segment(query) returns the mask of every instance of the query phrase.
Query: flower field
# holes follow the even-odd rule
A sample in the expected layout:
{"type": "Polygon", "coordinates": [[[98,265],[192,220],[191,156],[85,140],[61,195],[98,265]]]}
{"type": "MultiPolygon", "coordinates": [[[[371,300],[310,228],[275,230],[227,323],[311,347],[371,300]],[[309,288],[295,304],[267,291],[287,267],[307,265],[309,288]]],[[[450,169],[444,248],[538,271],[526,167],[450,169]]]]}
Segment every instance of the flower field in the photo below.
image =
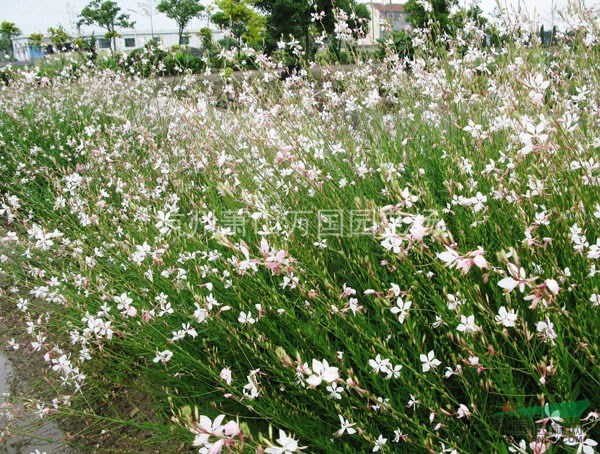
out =
{"type": "Polygon", "coordinates": [[[40,415],[86,419],[91,429],[116,434],[143,431],[137,451],[198,449],[202,452],[462,452],[593,452],[598,433],[600,269],[599,50],[594,16],[573,16],[578,31],[550,46],[505,25],[502,45],[485,46],[475,30],[436,45],[417,35],[414,59],[407,60],[390,50],[382,62],[362,61],[349,68],[321,68],[319,78],[307,70],[280,81],[281,68],[268,58],[256,57],[262,69],[233,78],[228,72],[201,79],[185,76],[170,82],[94,67],[67,67],[51,78],[27,69],[14,73],[0,88],[0,268],[7,285],[0,296],[0,307],[21,317],[26,337],[19,348],[44,354],[55,400],[36,404],[40,415]],[[136,412],[123,403],[143,401],[136,412]]]}

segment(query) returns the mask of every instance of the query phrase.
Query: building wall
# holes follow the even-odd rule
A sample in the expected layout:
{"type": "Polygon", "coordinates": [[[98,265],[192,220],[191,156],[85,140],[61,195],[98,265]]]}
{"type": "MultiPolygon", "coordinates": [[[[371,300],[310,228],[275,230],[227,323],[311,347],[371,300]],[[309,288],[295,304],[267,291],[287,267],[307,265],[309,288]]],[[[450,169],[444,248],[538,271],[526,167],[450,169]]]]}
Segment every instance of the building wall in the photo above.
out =
{"type": "Polygon", "coordinates": [[[408,24],[407,19],[407,14],[403,12],[391,12],[381,11],[375,7],[367,3],[371,16],[371,20],[369,26],[369,32],[367,37],[359,41],[359,45],[376,45],[379,39],[384,38],[386,34],[387,24],[391,24],[393,31],[403,30],[408,24]]]}
{"type": "MultiPolygon", "coordinates": [[[[153,36],[151,32],[126,32],[120,37],[116,38],[116,47],[118,52],[129,52],[137,48],[143,47],[153,36]]],[[[32,61],[38,57],[36,52],[30,48],[31,44],[29,38],[25,36],[21,36],[13,39],[14,57],[19,61],[32,61]]],[[[154,32],[154,36],[159,38],[161,48],[166,49],[179,44],[178,32],[154,32]]],[[[96,35],[97,40],[96,47],[99,52],[109,52],[111,48],[111,44],[101,36],[96,35]]],[[[189,39],[188,45],[191,47],[201,48],[201,39],[193,33],[188,33],[189,39]]],[[[225,32],[218,30],[213,30],[213,40],[217,41],[225,37],[225,32]]],[[[49,41],[45,38],[43,46],[49,44],[49,41]]]]}
{"type": "Polygon", "coordinates": [[[386,33],[384,24],[386,23],[392,25],[392,29],[396,32],[404,29],[408,24],[406,13],[390,12],[383,12],[380,19],[381,27],[380,36],[385,37],[386,33]]]}
{"type": "MultiPolygon", "coordinates": [[[[16,60],[21,61],[31,61],[35,59],[40,58],[41,49],[35,49],[28,38],[23,36],[12,39],[13,44],[14,56],[16,60]]],[[[44,45],[42,43],[42,48],[44,45]]]]}

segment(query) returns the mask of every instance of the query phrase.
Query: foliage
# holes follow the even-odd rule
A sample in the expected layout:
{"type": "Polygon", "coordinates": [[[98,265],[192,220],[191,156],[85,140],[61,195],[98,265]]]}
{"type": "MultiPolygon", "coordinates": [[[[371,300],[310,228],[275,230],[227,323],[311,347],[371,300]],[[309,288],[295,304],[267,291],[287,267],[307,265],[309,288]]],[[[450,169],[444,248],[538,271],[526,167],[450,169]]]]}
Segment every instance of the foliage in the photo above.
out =
{"type": "MultiPolygon", "coordinates": [[[[560,45],[547,47],[509,31],[510,20],[497,26],[509,36],[501,48],[487,48],[469,28],[433,42],[427,32],[412,31],[413,59],[386,50],[383,62],[358,61],[352,67],[299,68],[283,77],[277,62],[262,55],[253,56],[261,71],[234,75],[229,66],[200,80],[186,73],[170,79],[140,78],[143,65],[157,56],[156,75],[168,60],[188,64],[183,48],[164,54],[149,46],[128,57],[99,58],[96,65],[62,55],[69,65],[55,68],[51,78],[40,67],[12,70],[10,82],[0,90],[0,273],[3,280],[1,309],[21,318],[23,335],[6,346],[45,357],[49,366],[42,379],[55,394],[43,401],[32,396],[31,407],[55,419],[76,414],[86,419],[86,427],[118,441],[135,435],[147,452],[300,452],[337,453],[392,452],[428,453],[593,452],[599,425],[599,311],[600,209],[597,125],[600,109],[595,69],[600,65],[595,20],[585,10],[573,20],[582,26],[577,35],[562,34],[560,45]]],[[[235,52],[222,49],[222,57],[234,65],[235,52]]],[[[131,452],[130,446],[107,446],[108,451],[131,452]]],[[[89,433],[71,432],[84,444],[89,433]]],[[[99,450],[90,443],[83,452],[99,450]]]]}
{"type": "Polygon", "coordinates": [[[475,25],[478,28],[482,30],[485,29],[489,21],[483,14],[483,10],[477,5],[473,5],[468,8],[461,8],[452,16],[451,21],[451,25],[453,30],[459,30],[463,29],[468,21],[475,25]]]}
{"type": "Polygon", "coordinates": [[[393,32],[388,38],[380,39],[378,43],[378,55],[380,59],[384,59],[386,55],[390,54],[399,56],[399,57],[412,59],[414,55],[414,48],[412,40],[412,36],[410,32],[402,30],[393,32]]]}
{"type": "Polygon", "coordinates": [[[69,36],[61,25],[57,27],[51,27],[48,29],[48,33],[50,36],[50,40],[55,50],[61,52],[69,40],[69,36]]]}
{"type": "Polygon", "coordinates": [[[213,35],[212,30],[208,27],[202,27],[197,34],[200,39],[202,45],[203,51],[209,55],[212,53],[214,47],[213,40],[213,35]]]}
{"type": "Polygon", "coordinates": [[[165,14],[176,22],[178,26],[179,44],[183,46],[183,34],[186,26],[192,19],[199,16],[205,9],[204,5],[201,4],[201,0],[161,0],[157,7],[158,11],[165,14]]]}
{"type": "Polygon", "coordinates": [[[121,12],[121,9],[115,1],[111,0],[92,0],[81,12],[79,17],[78,26],[84,25],[96,25],[106,30],[105,38],[112,42],[112,52],[116,51],[116,45],[115,38],[119,36],[117,28],[132,28],[136,22],[130,21],[130,15],[121,12]]]}
{"type": "Polygon", "coordinates": [[[19,35],[21,32],[19,28],[14,23],[6,21],[3,21],[0,25],[0,34],[2,37],[9,38],[9,39],[19,35]]]}
{"type": "MultiPolygon", "coordinates": [[[[19,35],[21,32],[19,28],[13,22],[3,21],[0,25],[0,52],[5,53],[9,53],[11,57],[13,53],[12,38],[19,35]]],[[[5,57],[2,54],[1,58],[5,57]]]]}
{"type": "Polygon", "coordinates": [[[450,15],[451,11],[451,7],[458,4],[458,0],[408,0],[404,6],[404,10],[407,14],[407,19],[412,26],[419,28],[427,28],[431,27],[434,34],[438,33],[449,32],[452,28],[452,21],[450,15]]]}
{"type": "MultiPolygon", "coordinates": [[[[324,32],[328,35],[334,34],[336,21],[334,11],[337,7],[349,16],[354,14],[352,21],[356,21],[355,16],[362,18],[368,18],[368,11],[365,7],[358,4],[353,0],[342,0],[338,1],[328,0],[254,0],[254,4],[267,14],[265,50],[270,53],[277,49],[278,42],[282,40],[287,41],[291,35],[303,46],[305,58],[308,60],[315,50],[312,35],[324,32]]],[[[363,22],[360,27],[365,27],[363,22]]]]}
{"type": "Polygon", "coordinates": [[[266,22],[265,17],[257,12],[252,6],[249,0],[217,0],[215,3],[219,10],[211,16],[211,21],[222,29],[229,28],[233,36],[237,42],[236,47],[241,48],[242,42],[252,46],[258,45],[264,37],[264,33],[266,22]]]}
{"type": "Polygon", "coordinates": [[[44,35],[41,33],[32,33],[29,37],[33,45],[37,46],[41,46],[43,39],[44,35]]]}
{"type": "Polygon", "coordinates": [[[370,12],[366,4],[362,3],[355,3],[350,6],[348,25],[353,32],[354,37],[358,39],[367,35],[369,31],[369,22],[371,18],[370,12]]]}

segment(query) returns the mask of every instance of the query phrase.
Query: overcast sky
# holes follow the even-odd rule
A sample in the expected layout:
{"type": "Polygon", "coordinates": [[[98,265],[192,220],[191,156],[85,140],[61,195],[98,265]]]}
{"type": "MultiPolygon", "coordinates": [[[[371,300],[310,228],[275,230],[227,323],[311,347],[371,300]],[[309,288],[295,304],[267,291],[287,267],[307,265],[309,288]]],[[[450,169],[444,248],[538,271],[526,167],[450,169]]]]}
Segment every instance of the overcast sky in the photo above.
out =
{"type": "MultiPolygon", "coordinates": [[[[6,20],[17,24],[24,34],[28,35],[34,32],[45,32],[50,27],[61,25],[70,33],[75,34],[75,24],[79,13],[90,0],[0,0],[0,21],[6,20]]],[[[547,24],[551,23],[551,9],[553,2],[556,7],[561,7],[566,4],[566,0],[498,0],[503,4],[515,7],[519,4],[531,12],[535,11],[538,16],[547,24]]],[[[129,13],[136,22],[135,28],[139,31],[150,30],[150,19],[139,13],[139,4],[151,2],[153,0],[117,0],[117,2],[125,12],[129,13]]],[[[155,30],[176,30],[176,24],[162,14],[157,14],[153,19],[155,30]]],[[[494,10],[497,0],[480,0],[479,4],[485,12],[491,14],[494,10]]],[[[195,19],[188,28],[196,30],[207,24],[206,19],[195,19]]],[[[585,0],[587,6],[599,7],[600,0],[585,0]]],[[[83,32],[90,32],[93,28],[82,28],[83,32]]],[[[205,0],[205,5],[212,2],[205,0]]],[[[377,0],[383,2],[389,0],[377,0]]],[[[395,4],[401,1],[395,0],[395,4]]],[[[367,0],[362,1],[368,4],[367,0]]]]}

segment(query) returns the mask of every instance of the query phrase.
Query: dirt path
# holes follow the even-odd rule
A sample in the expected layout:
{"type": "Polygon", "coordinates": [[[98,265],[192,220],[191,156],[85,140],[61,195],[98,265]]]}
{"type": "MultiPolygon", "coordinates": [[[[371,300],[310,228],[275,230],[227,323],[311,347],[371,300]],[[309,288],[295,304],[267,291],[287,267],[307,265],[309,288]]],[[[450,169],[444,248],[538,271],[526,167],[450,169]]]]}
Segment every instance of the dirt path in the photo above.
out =
{"type": "MultiPolygon", "coordinates": [[[[41,394],[35,387],[40,385],[40,378],[47,366],[40,354],[31,353],[27,348],[28,341],[23,338],[24,326],[12,313],[17,309],[11,306],[6,295],[10,285],[5,276],[0,272],[0,454],[28,454],[32,453],[61,454],[75,454],[75,451],[67,447],[64,442],[66,435],[52,419],[38,417],[35,411],[35,405],[31,405],[32,398],[41,394]],[[18,342],[22,340],[18,349],[11,348],[9,344],[13,337],[18,342]]],[[[0,254],[7,251],[1,246],[0,254]]]]}
{"type": "Polygon", "coordinates": [[[7,356],[0,349],[0,451],[9,454],[24,454],[35,453],[37,449],[40,453],[53,454],[72,452],[61,442],[66,436],[53,421],[40,419],[30,410],[24,409],[23,400],[26,396],[19,392],[23,387],[18,374],[7,356]]]}

